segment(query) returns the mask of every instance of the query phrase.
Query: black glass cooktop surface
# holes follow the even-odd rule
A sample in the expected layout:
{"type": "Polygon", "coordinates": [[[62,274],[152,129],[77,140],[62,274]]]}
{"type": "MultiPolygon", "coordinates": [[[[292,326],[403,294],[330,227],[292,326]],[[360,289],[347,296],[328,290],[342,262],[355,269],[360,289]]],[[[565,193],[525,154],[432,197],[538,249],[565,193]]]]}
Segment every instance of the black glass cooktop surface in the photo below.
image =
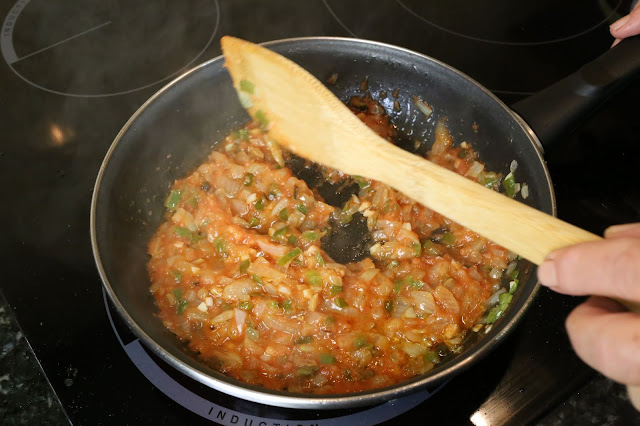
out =
{"type": "MultiPolygon", "coordinates": [[[[426,54],[456,67],[493,91],[508,104],[528,96],[572,72],[611,46],[608,25],[629,11],[630,1],[580,0],[562,2],[498,0],[492,2],[388,0],[374,2],[358,0],[270,0],[106,1],[5,0],[1,2],[0,127],[0,169],[3,235],[0,247],[1,289],[72,424],[229,424],[248,425],[375,424],[424,424],[424,419],[441,424],[520,424],[533,422],[591,377],[592,372],[572,352],[563,328],[564,317],[579,300],[541,290],[521,324],[492,355],[438,389],[430,389],[378,406],[349,410],[317,411],[274,408],[226,396],[189,379],[161,361],[127,330],[106,298],[92,256],[89,232],[89,211],[93,187],[102,159],[120,128],[146,99],[183,71],[220,54],[219,38],[227,33],[257,42],[300,36],[360,37],[399,45],[426,54]]],[[[598,234],[611,225],[640,219],[640,205],[635,164],[640,153],[637,101],[640,97],[640,83],[636,81],[546,157],[556,190],[559,217],[598,234]]]]}

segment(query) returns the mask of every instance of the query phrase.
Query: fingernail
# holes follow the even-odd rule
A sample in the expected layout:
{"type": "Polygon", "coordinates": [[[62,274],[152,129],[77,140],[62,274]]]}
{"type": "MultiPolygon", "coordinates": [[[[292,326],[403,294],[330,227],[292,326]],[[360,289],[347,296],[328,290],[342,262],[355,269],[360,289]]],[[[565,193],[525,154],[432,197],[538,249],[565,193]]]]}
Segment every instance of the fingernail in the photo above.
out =
{"type": "Polygon", "coordinates": [[[538,268],[537,273],[539,281],[544,285],[548,287],[553,287],[557,285],[557,279],[555,263],[552,259],[547,258],[538,268]]]}
{"type": "Polygon", "coordinates": [[[629,15],[626,15],[618,20],[612,24],[611,23],[610,29],[614,31],[616,31],[623,27],[627,22],[629,19],[629,15]]]}
{"type": "Polygon", "coordinates": [[[604,231],[604,235],[606,238],[614,236],[627,231],[631,229],[639,227],[640,225],[636,223],[633,223],[629,224],[624,224],[611,226],[604,231]]]}

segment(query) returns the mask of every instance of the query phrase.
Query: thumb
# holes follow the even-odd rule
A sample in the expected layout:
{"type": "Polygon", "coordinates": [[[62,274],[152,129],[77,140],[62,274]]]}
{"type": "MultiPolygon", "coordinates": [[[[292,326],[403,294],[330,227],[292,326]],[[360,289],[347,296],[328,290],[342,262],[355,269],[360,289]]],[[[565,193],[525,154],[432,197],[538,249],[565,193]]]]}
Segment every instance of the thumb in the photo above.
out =
{"type": "Polygon", "coordinates": [[[619,237],[578,244],[552,252],[538,269],[538,277],[542,284],[547,286],[558,292],[571,295],[595,295],[640,302],[640,238],[619,237]]]}
{"type": "Polygon", "coordinates": [[[629,14],[621,18],[615,22],[610,26],[610,31],[612,36],[617,39],[621,39],[629,37],[640,33],[640,2],[629,14]]]}

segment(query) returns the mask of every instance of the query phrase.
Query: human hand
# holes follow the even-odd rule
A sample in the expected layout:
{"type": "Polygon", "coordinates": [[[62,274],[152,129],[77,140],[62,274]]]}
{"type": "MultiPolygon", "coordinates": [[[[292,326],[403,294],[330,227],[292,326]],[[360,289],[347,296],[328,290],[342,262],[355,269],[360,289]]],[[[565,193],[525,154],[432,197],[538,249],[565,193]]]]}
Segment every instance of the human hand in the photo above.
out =
{"type": "Polygon", "coordinates": [[[627,15],[614,22],[610,27],[611,34],[615,39],[613,46],[619,43],[622,39],[640,34],[640,2],[638,2],[632,11],[627,15]]]}
{"type": "Polygon", "coordinates": [[[616,298],[640,304],[640,223],[610,227],[605,232],[605,240],[579,244],[558,250],[550,254],[538,270],[538,277],[542,284],[560,293],[578,296],[593,295],[587,301],[575,308],[565,322],[571,343],[579,357],[587,364],[611,379],[627,385],[630,398],[636,409],[640,410],[640,329],[640,313],[629,311],[611,298],[616,298]]]}

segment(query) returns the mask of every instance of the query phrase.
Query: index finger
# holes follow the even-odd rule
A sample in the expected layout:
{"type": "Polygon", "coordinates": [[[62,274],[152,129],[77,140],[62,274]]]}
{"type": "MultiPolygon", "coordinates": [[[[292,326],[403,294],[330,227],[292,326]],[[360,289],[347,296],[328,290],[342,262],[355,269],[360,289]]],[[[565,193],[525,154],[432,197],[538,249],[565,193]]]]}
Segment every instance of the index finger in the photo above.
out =
{"type": "Polygon", "coordinates": [[[552,253],[538,269],[538,276],[542,284],[552,288],[557,292],[573,295],[595,295],[623,299],[631,301],[640,302],[640,239],[622,237],[578,244],[552,253]]]}

